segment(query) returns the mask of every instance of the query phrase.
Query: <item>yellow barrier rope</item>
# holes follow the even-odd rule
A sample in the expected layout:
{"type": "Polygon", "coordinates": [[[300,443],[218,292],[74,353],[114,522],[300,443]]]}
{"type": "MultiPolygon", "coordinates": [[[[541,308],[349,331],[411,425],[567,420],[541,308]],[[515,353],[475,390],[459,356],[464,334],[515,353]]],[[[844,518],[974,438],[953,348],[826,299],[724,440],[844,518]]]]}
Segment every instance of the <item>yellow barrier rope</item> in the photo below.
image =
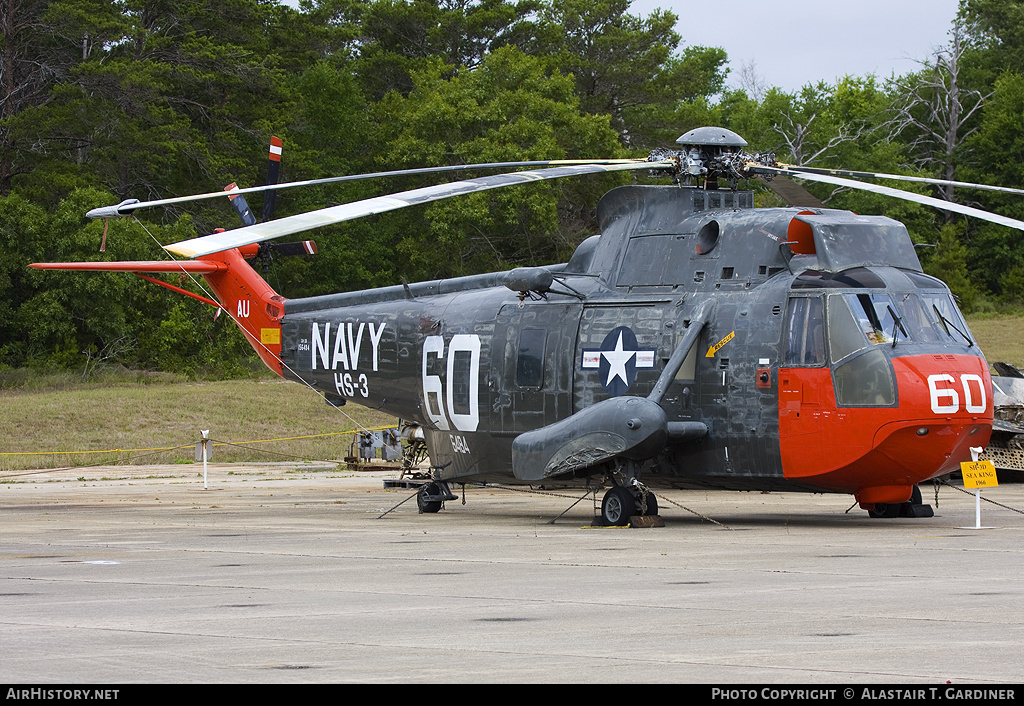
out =
{"type": "MultiPolygon", "coordinates": [[[[60,451],[14,452],[0,452],[0,456],[26,455],[81,454],[96,454],[153,451],[175,450],[186,447],[182,446],[169,447],[144,448],[132,449],[114,449],[91,451],[60,451]]],[[[214,442],[214,446],[236,445],[264,443],[315,438],[359,433],[363,431],[379,431],[396,428],[392,426],[384,426],[368,429],[299,436],[236,442],[214,442]]]]}

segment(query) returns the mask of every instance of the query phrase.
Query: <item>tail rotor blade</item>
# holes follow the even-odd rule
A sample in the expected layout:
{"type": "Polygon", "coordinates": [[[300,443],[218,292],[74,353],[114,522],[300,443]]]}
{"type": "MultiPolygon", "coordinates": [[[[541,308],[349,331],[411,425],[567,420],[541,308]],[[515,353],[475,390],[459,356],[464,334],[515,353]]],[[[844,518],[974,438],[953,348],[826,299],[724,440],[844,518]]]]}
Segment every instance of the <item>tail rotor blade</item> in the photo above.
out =
{"type": "Polygon", "coordinates": [[[232,205],[236,210],[245,226],[255,225],[257,222],[255,217],[244,196],[240,194],[235,195],[231,195],[232,192],[240,191],[236,183],[230,183],[224,190],[229,193],[228,197],[232,205]]]}
{"type": "Polygon", "coordinates": [[[282,256],[303,255],[312,255],[317,253],[317,247],[315,242],[311,240],[283,243],[273,243],[273,251],[277,254],[282,256]]]}
{"type": "MultiPolygon", "coordinates": [[[[281,138],[272,135],[269,152],[268,161],[268,169],[267,186],[272,186],[278,184],[280,169],[280,162],[282,157],[283,147],[283,142],[281,138]]],[[[266,191],[264,198],[263,222],[270,220],[273,216],[276,203],[276,188],[266,191]]]]}

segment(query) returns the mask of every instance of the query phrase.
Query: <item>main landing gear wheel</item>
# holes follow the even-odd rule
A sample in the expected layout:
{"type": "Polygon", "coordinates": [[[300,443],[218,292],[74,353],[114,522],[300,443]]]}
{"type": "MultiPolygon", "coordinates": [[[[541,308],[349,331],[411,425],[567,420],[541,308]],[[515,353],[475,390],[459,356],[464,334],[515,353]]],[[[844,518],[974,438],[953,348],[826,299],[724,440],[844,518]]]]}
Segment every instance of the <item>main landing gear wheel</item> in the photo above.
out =
{"type": "Polygon", "coordinates": [[[629,524],[630,518],[637,513],[637,502],[632,492],[621,486],[614,486],[607,491],[602,502],[602,518],[607,526],[623,526],[629,524]]]}
{"type": "Polygon", "coordinates": [[[429,513],[437,513],[441,509],[442,501],[430,499],[444,495],[438,484],[432,482],[421,487],[417,493],[417,503],[420,514],[429,513]]]}

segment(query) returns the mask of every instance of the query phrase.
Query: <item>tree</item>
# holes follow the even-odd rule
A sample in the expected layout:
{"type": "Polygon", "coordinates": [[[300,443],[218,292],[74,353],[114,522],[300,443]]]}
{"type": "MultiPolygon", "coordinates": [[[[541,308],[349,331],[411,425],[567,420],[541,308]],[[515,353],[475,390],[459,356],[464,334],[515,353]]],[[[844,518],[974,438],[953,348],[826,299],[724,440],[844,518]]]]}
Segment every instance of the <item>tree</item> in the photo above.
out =
{"type": "Polygon", "coordinates": [[[678,18],[670,12],[659,10],[644,18],[627,13],[632,0],[548,0],[540,11],[537,39],[530,45],[530,54],[549,57],[553,68],[574,77],[581,108],[591,114],[609,115],[624,145],[641,148],[658,146],[664,143],[666,129],[677,138],[679,126],[670,123],[681,104],[718,93],[724,85],[726,56],[724,50],[693,47],[677,52],[681,37],[673,30],[678,18]]]}
{"type": "Polygon", "coordinates": [[[928,273],[943,280],[960,302],[961,308],[968,312],[972,310],[978,291],[969,277],[967,264],[968,254],[967,248],[961,243],[959,231],[963,229],[955,224],[947,224],[941,228],[935,254],[928,259],[925,269],[928,273]]]}
{"type": "Polygon", "coordinates": [[[118,37],[120,14],[113,0],[82,0],[78,2],[47,2],[39,0],[0,0],[0,196],[10,193],[14,178],[31,170],[35,160],[30,154],[34,140],[18,132],[16,125],[17,117],[28,109],[44,105],[51,101],[53,88],[67,79],[74,67],[102,52],[102,46],[118,37]]]}
{"type": "Polygon", "coordinates": [[[353,59],[352,68],[359,77],[364,94],[375,102],[393,90],[406,96],[413,88],[412,72],[423,69],[427,60],[436,59],[444,62],[452,73],[476,68],[487,54],[503,46],[522,46],[534,33],[531,17],[540,0],[311,0],[307,8],[331,28],[333,40],[326,42],[333,54],[341,53],[353,59]]]}
{"type": "MultiPolygon", "coordinates": [[[[543,61],[506,46],[489,54],[477,69],[450,76],[444,63],[436,62],[414,76],[416,86],[406,98],[393,92],[377,106],[375,123],[386,127],[386,153],[395,157],[394,166],[607,156],[622,154],[606,117],[583,114],[573,93],[574,79],[557,73],[549,74],[543,61]]],[[[541,184],[479,193],[388,217],[389,222],[402,224],[391,235],[395,250],[402,255],[399,272],[417,277],[449,276],[499,269],[521,264],[557,261],[567,256],[582,237],[582,231],[593,227],[594,189],[610,181],[600,178],[541,184]]]]}
{"type": "Polygon", "coordinates": [[[1024,71],[1024,2],[1020,0],[962,0],[957,23],[968,29],[971,38],[983,51],[971,59],[990,74],[992,81],[1001,71],[1008,70],[1018,72],[1024,71]]]}
{"type": "MultiPolygon", "coordinates": [[[[891,135],[902,137],[907,144],[915,164],[941,179],[955,180],[957,168],[964,159],[964,142],[977,128],[976,117],[991,93],[966,86],[963,80],[963,64],[965,56],[971,48],[968,28],[963,21],[958,19],[951,30],[949,44],[934,53],[933,60],[923,62],[924,69],[897,82],[898,97],[894,105],[895,116],[892,122],[891,135]]],[[[947,185],[938,189],[942,198],[953,201],[953,187],[947,185]]]]}

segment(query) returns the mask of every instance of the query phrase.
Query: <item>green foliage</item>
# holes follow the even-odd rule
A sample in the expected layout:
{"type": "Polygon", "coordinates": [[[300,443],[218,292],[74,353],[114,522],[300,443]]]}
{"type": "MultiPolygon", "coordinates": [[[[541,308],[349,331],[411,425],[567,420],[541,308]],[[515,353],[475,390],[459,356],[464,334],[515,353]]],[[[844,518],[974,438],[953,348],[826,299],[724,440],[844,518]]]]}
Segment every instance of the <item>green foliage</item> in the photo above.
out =
{"type": "MultiPolygon", "coordinates": [[[[793,94],[770,88],[758,99],[725,87],[729,59],[720,48],[683,45],[672,12],[633,15],[630,0],[303,0],[298,10],[271,0],[20,0],[0,17],[0,362],[0,369],[72,370],[85,375],[114,364],[199,375],[247,373],[259,365],[236,327],[197,301],[181,298],[128,274],[42,272],[26,266],[37,261],[162,258],[159,245],[238,222],[227,203],[194,204],[140,215],[145,220],[86,221],[84,211],[127,198],[145,199],[217,190],[232,180],[245,187],[265,181],[265,149],[271,134],[285,138],[284,180],[414,167],[510,160],[642,156],[698,126],[720,124],[745,136],[753,151],[774,150],[782,161],[904,174],[939,175],[920,121],[948,81],[933,61],[918,72],[884,84],[869,76],[808,85],[793,94]],[[907,107],[908,94],[923,100],[907,107]]],[[[596,204],[604,190],[644,176],[595,175],[486,192],[345,224],[317,234],[319,257],[276,261],[265,276],[285,296],[304,296],[566,260],[579,242],[596,231],[596,204]]],[[[964,0],[961,15],[964,42],[956,81],[963,94],[983,97],[982,106],[951,133],[956,145],[942,157],[958,179],[1024,187],[1024,1],[964,0]]],[[[967,307],[998,300],[1003,307],[1024,302],[1024,245],[1010,229],[941,215],[926,207],[862,192],[807,186],[830,207],[891,216],[907,224],[915,242],[939,246],[920,251],[925,268],[946,279],[967,307]]],[[[437,183],[437,178],[396,177],[279,192],[278,216],[437,183]]],[[[1024,220],[1019,197],[956,190],[951,196],[1024,220]]],[[[934,195],[934,188],[897,182],[894,186],[934,195]]],[[[199,292],[199,284],[182,275],[173,284],[199,292]]],[[[260,196],[249,201],[259,214],[260,196]]]]}
{"type": "Polygon", "coordinates": [[[531,53],[547,58],[553,70],[573,75],[581,108],[590,114],[609,115],[624,144],[636,148],[651,148],[663,145],[666,138],[674,139],[680,134],[673,123],[680,106],[700,98],[708,98],[722,90],[727,70],[724,50],[690,46],[681,53],[676,52],[681,39],[674,29],[679,17],[670,12],[658,10],[645,18],[628,14],[630,0],[550,0],[542,6],[535,40],[530,44],[531,53]]]}
{"type": "MultiPolygon", "coordinates": [[[[572,78],[547,71],[543,61],[506,46],[489,54],[477,70],[449,76],[443,63],[437,61],[414,75],[415,86],[407,97],[393,92],[377,105],[377,124],[387,126],[386,151],[396,159],[394,166],[422,166],[431,164],[574,158],[622,154],[606,117],[581,114],[572,78]]],[[[583,180],[576,184],[536,184],[474,194],[469,197],[436,202],[421,210],[414,210],[388,219],[401,225],[390,236],[393,247],[402,255],[403,275],[451,276],[556,259],[579,241],[580,218],[592,222],[592,213],[576,214],[560,222],[558,204],[562,199],[585,196],[594,185],[583,180]]]]}
{"type": "Polygon", "coordinates": [[[959,16],[968,23],[972,30],[973,39],[983,46],[983,51],[977,58],[979,64],[991,71],[998,72],[1002,70],[1024,71],[1024,3],[1020,0],[962,0],[959,16]]]}
{"type": "Polygon", "coordinates": [[[967,262],[968,250],[960,241],[960,228],[954,225],[945,225],[940,231],[936,251],[924,267],[926,272],[944,281],[959,301],[962,309],[966,312],[972,312],[979,293],[968,277],[967,262]]]}

